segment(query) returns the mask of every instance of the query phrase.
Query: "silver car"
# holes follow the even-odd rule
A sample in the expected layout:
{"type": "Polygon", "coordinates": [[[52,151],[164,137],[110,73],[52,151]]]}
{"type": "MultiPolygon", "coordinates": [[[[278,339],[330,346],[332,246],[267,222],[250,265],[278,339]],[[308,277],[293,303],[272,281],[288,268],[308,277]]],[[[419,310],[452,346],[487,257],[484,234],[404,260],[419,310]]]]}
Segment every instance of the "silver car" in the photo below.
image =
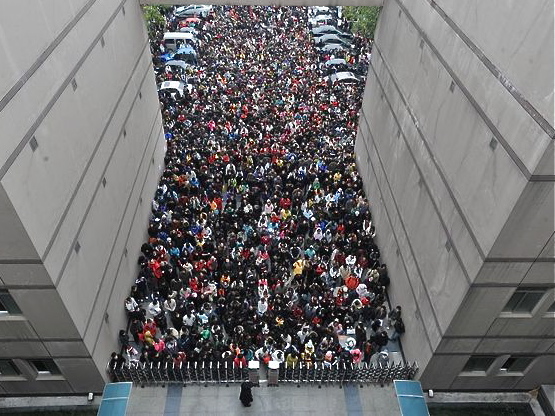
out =
{"type": "Polygon", "coordinates": [[[175,10],[174,15],[179,18],[191,17],[195,16],[206,17],[210,14],[212,10],[212,6],[208,5],[190,5],[188,6],[184,6],[180,7],[175,10]]]}

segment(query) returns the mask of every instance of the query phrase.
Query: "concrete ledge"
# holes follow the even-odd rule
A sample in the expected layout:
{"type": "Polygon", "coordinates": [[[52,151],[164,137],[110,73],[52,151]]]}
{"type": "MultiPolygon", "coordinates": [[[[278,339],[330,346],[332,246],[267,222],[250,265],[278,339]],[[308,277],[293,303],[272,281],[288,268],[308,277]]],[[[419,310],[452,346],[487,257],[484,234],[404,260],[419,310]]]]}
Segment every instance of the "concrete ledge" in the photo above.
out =
{"type": "Polygon", "coordinates": [[[99,408],[102,396],[96,394],[93,401],[89,402],[86,396],[48,396],[26,397],[14,397],[0,398],[0,414],[4,414],[16,412],[23,412],[58,411],[62,410],[66,411],[77,410],[96,410],[99,408]]]}
{"type": "MultiPolygon", "coordinates": [[[[530,394],[525,392],[511,393],[498,392],[493,393],[477,392],[468,393],[464,392],[434,392],[433,398],[427,397],[427,402],[430,403],[526,403],[530,402],[533,398],[530,394]]],[[[427,396],[427,391],[425,391],[425,392],[427,396]]]]}
{"type": "Polygon", "coordinates": [[[523,392],[508,393],[500,392],[489,393],[481,392],[470,393],[456,392],[435,392],[432,398],[428,397],[428,392],[424,391],[426,402],[430,407],[438,406],[461,405],[470,405],[475,404],[479,405],[486,404],[528,404],[535,416],[543,416],[548,415],[543,410],[537,399],[537,391],[529,392],[523,392]]]}
{"type": "Polygon", "coordinates": [[[555,416],[555,385],[542,385],[539,392],[538,401],[546,416],[555,416]]]}

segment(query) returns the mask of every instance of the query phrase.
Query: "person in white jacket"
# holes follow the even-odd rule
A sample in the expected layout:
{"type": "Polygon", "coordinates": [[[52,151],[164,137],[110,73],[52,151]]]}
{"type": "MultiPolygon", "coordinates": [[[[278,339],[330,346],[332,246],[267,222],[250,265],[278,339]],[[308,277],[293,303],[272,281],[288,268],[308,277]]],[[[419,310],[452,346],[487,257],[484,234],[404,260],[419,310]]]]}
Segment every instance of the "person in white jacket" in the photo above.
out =
{"type": "Polygon", "coordinates": [[[156,299],[155,299],[148,305],[148,309],[149,313],[153,316],[156,316],[160,314],[162,310],[159,301],[156,299]]]}

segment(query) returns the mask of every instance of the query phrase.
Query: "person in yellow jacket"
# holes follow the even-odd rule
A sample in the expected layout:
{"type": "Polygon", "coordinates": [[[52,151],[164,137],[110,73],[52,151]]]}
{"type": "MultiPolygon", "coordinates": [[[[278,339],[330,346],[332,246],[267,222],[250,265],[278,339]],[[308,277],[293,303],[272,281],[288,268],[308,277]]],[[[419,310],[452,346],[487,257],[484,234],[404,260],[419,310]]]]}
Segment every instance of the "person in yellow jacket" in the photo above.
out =
{"type": "Polygon", "coordinates": [[[298,355],[298,353],[294,351],[291,351],[287,356],[285,361],[288,368],[292,368],[296,366],[299,360],[298,355]]]}
{"type": "Polygon", "coordinates": [[[293,265],[293,275],[295,276],[302,275],[305,265],[305,260],[303,259],[299,259],[295,261],[293,265]]]}

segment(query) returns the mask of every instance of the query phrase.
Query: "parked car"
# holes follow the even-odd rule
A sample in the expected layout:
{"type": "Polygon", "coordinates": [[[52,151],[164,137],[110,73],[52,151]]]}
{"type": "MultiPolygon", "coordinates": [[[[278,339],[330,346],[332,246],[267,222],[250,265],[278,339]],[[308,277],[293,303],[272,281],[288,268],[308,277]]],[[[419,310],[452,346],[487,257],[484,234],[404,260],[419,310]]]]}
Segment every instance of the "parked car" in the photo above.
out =
{"type": "Polygon", "coordinates": [[[158,58],[161,62],[165,62],[170,61],[174,59],[175,51],[169,51],[169,52],[159,55],[158,58]]]}
{"type": "Polygon", "coordinates": [[[325,72],[326,75],[330,75],[337,72],[348,71],[352,71],[352,66],[343,59],[331,59],[323,63],[322,68],[325,72]]]}
{"type": "Polygon", "coordinates": [[[176,98],[176,95],[180,97],[184,96],[185,92],[192,93],[193,86],[189,84],[186,84],[182,81],[165,81],[158,85],[158,92],[167,92],[171,94],[172,98],[176,98]]]}
{"type": "Polygon", "coordinates": [[[200,19],[197,17],[188,17],[181,21],[180,23],[181,27],[187,27],[198,28],[201,24],[201,19],[200,19]]]}
{"type": "Polygon", "coordinates": [[[350,42],[355,38],[352,34],[344,32],[331,25],[321,25],[323,26],[318,26],[312,29],[312,33],[313,37],[320,37],[327,34],[334,34],[350,42]]]}
{"type": "Polygon", "coordinates": [[[316,45],[320,45],[337,44],[341,45],[347,48],[350,48],[354,46],[349,42],[334,34],[327,34],[322,36],[314,38],[314,41],[316,45]]]}
{"type": "Polygon", "coordinates": [[[211,13],[212,9],[212,5],[191,5],[179,7],[175,10],[174,15],[179,18],[196,16],[207,17],[211,13]]]}
{"type": "Polygon", "coordinates": [[[331,7],[323,6],[313,6],[308,8],[308,13],[309,17],[314,17],[320,15],[332,15],[332,9],[329,8],[331,7]]]}
{"type": "Polygon", "coordinates": [[[194,36],[198,38],[199,34],[199,30],[192,26],[188,26],[186,22],[187,21],[180,21],[178,27],[178,31],[182,33],[190,33],[194,35],[194,36]]]}
{"type": "Polygon", "coordinates": [[[337,20],[334,16],[327,14],[329,15],[319,15],[308,19],[309,27],[313,27],[321,25],[331,25],[335,26],[338,24],[337,20]]]}
{"type": "Polygon", "coordinates": [[[321,25],[315,27],[311,29],[311,32],[313,36],[320,36],[324,34],[328,34],[333,33],[340,30],[335,27],[336,26],[328,25],[321,25]]]}
{"type": "Polygon", "coordinates": [[[181,45],[188,44],[193,46],[199,43],[194,34],[190,33],[174,32],[165,32],[163,38],[164,45],[167,50],[174,50],[178,49],[178,46],[181,45]]]}
{"type": "Polygon", "coordinates": [[[322,52],[330,52],[345,51],[348,49],[347,48],[340,44],[336,44],[332,43],[333,44],[327,44],[322,46],[318,48],[316,48],[322,52]]]}
{"type": "Polygon", "coordinates": [[[174,54],[175,59],[178,59],[178,55],[191,55],[196,57],[198,55],[197,54],[196,50],[192,47],[188,45],[185,45],[176,50],[175,55],[174,54]]]}
{"type": "Polygon", "coordinates": [[[323,64],[326,67],[343,66],[347,66],[348,64],[346,60],[344,59],[331,59],[327,61],[323,64]]]}
{"type": "Polygon", "coordinates": [[[194,66],[198,65],[197,57],[197,53],[195,49],[189,46],[185,46],[178,49],[173,56],[172,59],[185,61],[187,63],[194,66]]]}
{"type": "Polygon", "coordinates": [[[180,60],[171,60],[164,63],[165,66],[175,67],[182,68],[180,69],[184,71],[188,68],[192,66],[191,65],[184,61],[180,60]]]}
{"type": "Polygon", "coordinates": [[[329,82],[333,83],[331,84],[338,83],[353,83],[358,84],[363,80],[361,77],[357,76],[351,72],[345,71],[341,72],[338,72],[333,74],[328,77],[329,82]]]}

